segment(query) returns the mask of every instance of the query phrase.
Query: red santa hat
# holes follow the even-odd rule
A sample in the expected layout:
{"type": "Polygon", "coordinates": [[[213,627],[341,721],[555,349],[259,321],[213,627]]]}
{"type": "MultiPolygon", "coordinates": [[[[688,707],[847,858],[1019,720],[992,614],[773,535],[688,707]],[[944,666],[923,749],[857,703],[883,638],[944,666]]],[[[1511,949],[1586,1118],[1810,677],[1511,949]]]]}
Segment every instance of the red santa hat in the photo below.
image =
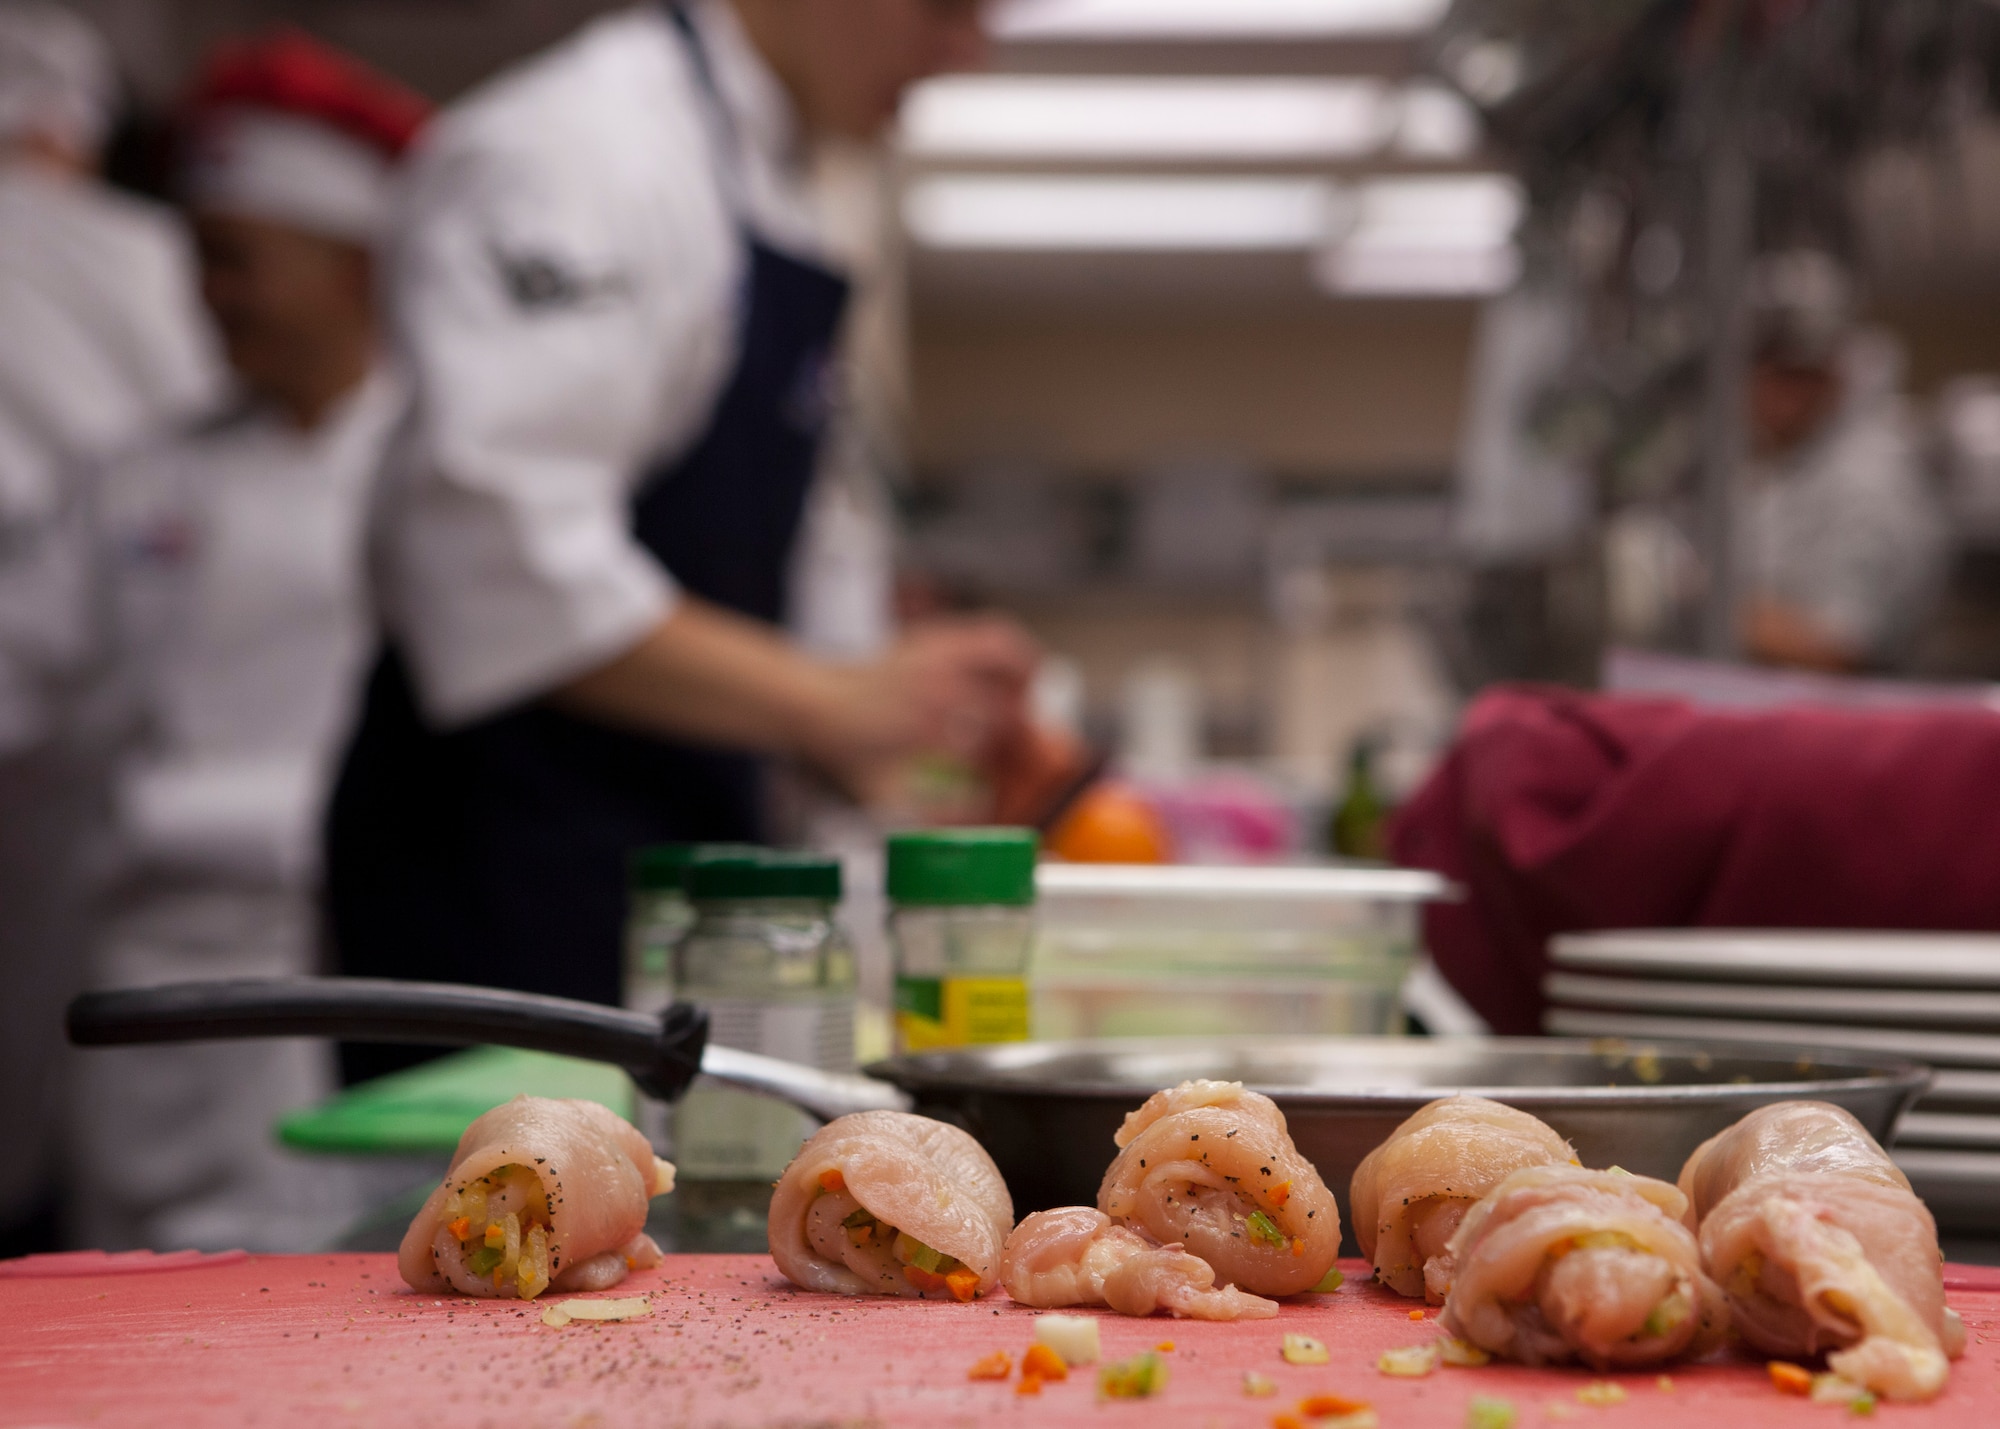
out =
{"type": "Polygon", "coordinates": [[[388,214],[393,170],[431,111],[422,96],[298,30],[285,29],[218,48],[188,100],[182,188],[189,206],[280,222],[315,233],[366,243],[378,237],[388,214]]]}

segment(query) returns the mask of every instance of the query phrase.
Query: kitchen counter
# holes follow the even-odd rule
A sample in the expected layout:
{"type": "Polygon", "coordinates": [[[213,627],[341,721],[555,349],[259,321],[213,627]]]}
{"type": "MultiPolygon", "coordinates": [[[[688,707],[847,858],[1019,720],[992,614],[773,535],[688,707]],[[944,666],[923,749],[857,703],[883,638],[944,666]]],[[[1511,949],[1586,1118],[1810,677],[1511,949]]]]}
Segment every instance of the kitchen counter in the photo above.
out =
{"type": "MultiPolygon", "coordinates": [[[[967,1305],[839,1298],[796,1291],[765,1256],[679,1255],[610,1293],[651,1297],[652,1315],[636,1321],[545,1327],[538,1306],[415,1295],[402,1284],[387,1254],[136,1259],[154,1268],[112,1273],[119,1260],[90,1254],[0,1264],[0,1426],[71,1424],[134,1425],[745,1425],[832,1422],[932,1429],[949,1424],[1265,1426],[1308,1393],[1334,1392],[1373,1403],[1386,1429],[1460,1429],[1474,1394],[1505,1397],[1520,1407],[1523,1429],[1561,1419],[1622,1429],[1757,1420],[1761,1429],[1844,1423],[1843,1411],[1777,1395],[1759,1363],[1744,1358],[1670,1370],[1670,1388],[1652,1373],[1609,1376],[1628,1397],[1607,1407],[1579,1405],[1574,1391],[1597,1377],[1583,1372],[1445,1368],[1422,1380],[1387,1379],[1373,1367],[1381,1350],[1423,1342],[1438,1332],[1409,1318],[1411,1304],[1363,1282],[1360,1263],[1347,1263],[1348,1287],[1286,1307],[1278,1320],[1226,1325],[1102,1315],[1104,1352],[1113,1359],[1172,1341],[1170,1383],[1153,1401],[1099,1404],[1090,1370],[1025,1398],[1009,1384],[967,1382],[966,1367],[995,1348],[1021,1354],[1034,1314],[1001,1296],[967,1305]],[[1286,1330],[1316,1336],[1331,1348],[1331,1364],[1306,1368],[1282,1363],[1277,1349],[1286,1330]],[[1244,1371],[1265,1373],[1280,1386],[1274,1399],[1245,1398],[1244,1371]]],[[[1972,1334],[1946,1395],[1932,1407],[1883,1409],[1900,1426],[1960,1424],[2000,1418],[2000,1271],[1952,1265],[1946,1283],[1972,1334]]]]}

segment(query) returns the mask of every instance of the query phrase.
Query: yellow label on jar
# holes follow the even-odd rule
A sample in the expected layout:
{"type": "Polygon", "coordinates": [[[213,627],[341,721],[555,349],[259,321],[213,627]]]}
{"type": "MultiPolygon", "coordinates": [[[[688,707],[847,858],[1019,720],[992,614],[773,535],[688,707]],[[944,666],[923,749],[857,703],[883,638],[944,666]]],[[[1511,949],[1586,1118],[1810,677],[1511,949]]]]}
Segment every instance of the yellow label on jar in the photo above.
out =
{"type": "Polygon", "coordinates": [[[899,1047],[906,1052],[1028,1040],[1029,1032],[1028,987],[1024,979],[984,977],[944,978],[898,977],[896,985],[896,1021],[899,1047]]]}

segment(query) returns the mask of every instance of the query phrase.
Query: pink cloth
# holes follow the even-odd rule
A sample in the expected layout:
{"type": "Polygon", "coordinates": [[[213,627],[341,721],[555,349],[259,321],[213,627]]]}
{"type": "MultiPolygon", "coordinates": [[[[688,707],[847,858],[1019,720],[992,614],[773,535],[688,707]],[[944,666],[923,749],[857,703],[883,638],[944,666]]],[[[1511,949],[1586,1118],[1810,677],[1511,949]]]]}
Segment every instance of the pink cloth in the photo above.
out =
{"type": "Polygon", "coordinates": [[[1870,711],[1800,708],[1742,713],[1698,710],[1680,701],[1592,695],[1546,688],[1501,687],[1474,702],[1448,759],[1394,821],[1390,846],[1399,863],[1439,871],[1468,890],[1464,903],[1434,906],[1426,916],[1430,949],[1445,977],[1503,1034],[1539,1032],[1546,945],[1552,934],[1599,929],[1705,926],[2000,931],[2000,714],[1979,710],[1870,711]]]}

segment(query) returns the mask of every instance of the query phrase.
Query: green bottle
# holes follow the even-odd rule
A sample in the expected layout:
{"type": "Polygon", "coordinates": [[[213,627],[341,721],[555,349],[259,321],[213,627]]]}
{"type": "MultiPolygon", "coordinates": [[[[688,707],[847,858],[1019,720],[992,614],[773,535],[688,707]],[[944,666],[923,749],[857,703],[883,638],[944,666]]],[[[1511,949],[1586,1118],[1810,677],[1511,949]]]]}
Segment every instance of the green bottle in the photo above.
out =
{"type": "Polygon", "coordinates": [[[1329,841],[1333,852],[1340,857],[1376,861],[1386,860],[1386,825],[1391,810],[1377,788],[1375,768],[1379,741],[1369,734],[1356,738],[1348,759],[1348,776],[1345,792],[1331,819],[1329,841]]]}

